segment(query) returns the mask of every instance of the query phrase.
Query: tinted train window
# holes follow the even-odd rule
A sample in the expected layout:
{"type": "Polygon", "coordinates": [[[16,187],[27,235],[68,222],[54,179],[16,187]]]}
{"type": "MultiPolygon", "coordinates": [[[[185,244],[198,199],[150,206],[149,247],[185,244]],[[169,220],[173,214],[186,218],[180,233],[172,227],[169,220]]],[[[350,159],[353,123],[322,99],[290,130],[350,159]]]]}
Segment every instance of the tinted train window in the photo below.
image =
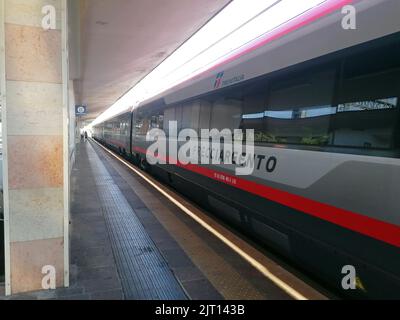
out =
{"type": "Polygon", "coordinates": [[[242,118],[243,106],[243,101],[236,99],[219,99],[213,102],[211,118],[211,129],[219,129],[217,130],[229,129],[233,131],[235,129],[239,129],[241,122],[242,118]]]}
{"type": "Polygon", "coordinates": [[[108,120],[105,124],[104,130],[104,134],[105,138],[110,138],[112,134],[113,127],[113,123],[109,121],[108,120]]]}
{"type": "Polygon", "coordinates": [[[398,156],[400,144],[400,45],[396,43],[350,55],[345,60],[339,60],[331,67],[324,68],[318,67],[313,70],[305,70],[287,74],[283,77],[262,80],[264,88],[244,97],[244,109],[240,128],[245,129],[254,129],[256,142],[285,145],[297,148],[316,147],[320,150],[378,156],[398,156]],[[269,82],[270,89],[266,90],[269,82]]]}
{"type": "Polygon", "coordinates": [[[183,117],[185,117],[184,110],[183,106],[175,106],[164,110],[163,119],[163,127],[166,134],[169,135],[169,131],[170,123],[171,122],[175,121],[177,124],[177,128],[178,132],[179,132],[184,124],[183,117]]]}
{"type": "Polygon", "coordinates": [[[173,107],[164,110],[164,115],[163,124],[164,130],[167,135],[169,134],[169,125],[170,121],[175,121],[176,116],[175,115],[175,108],[173,107]]]}
{"type": "Polygon", "coordinates": [[[120,130],[118,133],[119,134],[125,137],[129,136],[129,124],[130,114],[126,114],[118,118],[120,130]]]}
{"type": "Polygon", "coordinates": [[[212,110],[212,104],[207,100],[200,100],[199,102],[200,106],[199,127],[199,137],[201,133],[201,129],[209,129],[210,127],[211,116],[212,110]]]}
{"type": "Polygon", "coordinates": [[[182,120],[181,129],[191,129],[198,130],[199,125],[200,105],[197,101],[193,101],[188,103],[187,103],[183,106],[182,115],[182,120]]]}
{"type": "Polygon", "coordinates": [[[195,100],[181,105],[183,106],[170,107],[164,110],[163,121],[163,128],[167,135],[169,134],[169,123],[172,121],[177,121],[178,125],[178,130],[186,129],[190,128],[191,129],[198,130],[203,128],[208,129],[210,124],[210,116],[211,114],[210,105],[207,101],[203,100],[195,100]]]}
{"type": "Polygon", "coordinates": [[[164,125],[164,113],[160,111],[155,111],[151,113],[150,118],[150,129],[163,129],[164,125]]]}
{"type": "Polygon", "coordinates": [[[361,55],[348,57],[345,62],[343,75],[339,88],[337,112],[333,118],[332,125],[333,140],[331,145],[367,149],[380,149],[387,150],[396,148],[395,138],[399,123],[400,63],[400,58],[399,44],[374,49],[361,55]]]}
{"type": "Polygon", "coordinates": [[[255,142],[267,142],[265,132],[265,116],[267,97],[266,93],[257,93],[244,96],[244,109],[241,122],[240,128],[243,130],[249,129],[253,129],[255,134],[255,142]]]}
{"type": "Polygon", "coordinates": [[[383,45],[376,48],[366,50],[363,52],[350,55],[345,61],[344,76],[347,79],[385,72],[397,69],[400,67],[400,42],[396,42],[383,45]]]}
{"type": "Polygon", "coordinates": [[[316,146],[324,146],[329,144],[332,138],[330,131],[330,118],[336,109],[332,106],[333,100],[334,84],[336,69],[329,69],[327,70],[314,72],[295,77],[288,77],[280,81],[276,81],[272,87],[270,92],[266,110],[264,113],[265,129],[261,141],[269,143],[310,145],[316,146]]]}
{"type": "Polygon", "coordinates": [[[148,114],[143,111],[140,111],[136,113],[135,130],[136,135],[146,135],[150,127],[151,121],[148,114]]]}

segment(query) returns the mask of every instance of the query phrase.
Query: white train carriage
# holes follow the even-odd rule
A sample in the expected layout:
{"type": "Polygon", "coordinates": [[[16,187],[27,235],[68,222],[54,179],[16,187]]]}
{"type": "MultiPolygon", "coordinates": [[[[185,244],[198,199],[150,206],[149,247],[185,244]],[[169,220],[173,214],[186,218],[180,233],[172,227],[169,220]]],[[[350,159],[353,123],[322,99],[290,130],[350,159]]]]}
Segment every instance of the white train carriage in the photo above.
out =
{"type": "Polygon", "coordinates": [[[343,16],[338,5],[350,1],[330,1],[293,20],[234,53],[225,60],[199,75],[144,103],[132,111],[96,127],[95,138],[117,149],[170,184],[230,222],[279,252],[344,294],[375,298],[400,298],[400,202],[398,197],[400,177],[400,15],[400,2],[396,0],[366,0],[353,2],[357,12],[357,30],[343,30],[341,22],[343,16]],[[168,136],[168,123],[173,120],[178,122],[178,129],[247,129],[255,129],[255,166],[253,175],[236,177],[233,165],[172,164],[151,166],[146,162],[146,151],[151,142],[146,141],[146,134],[153,128],[165,129],[168,136]],[[342,287],[342,268],[347,265],[354,266],[357,271],[357,289],[345,291],[342,287]],[[116,122],[120,130],[117,139],[107,132],[107,127],[116,122]],[[125,141],[120,146],[116,141],[125,141]]]}

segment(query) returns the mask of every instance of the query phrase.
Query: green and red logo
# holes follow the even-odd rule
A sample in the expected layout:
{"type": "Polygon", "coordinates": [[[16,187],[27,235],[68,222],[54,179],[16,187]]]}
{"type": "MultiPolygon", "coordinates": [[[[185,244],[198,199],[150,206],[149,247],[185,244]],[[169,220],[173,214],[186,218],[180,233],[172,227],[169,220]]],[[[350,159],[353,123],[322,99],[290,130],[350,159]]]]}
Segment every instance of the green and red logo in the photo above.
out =
{"type": "Polygon", "coordinates": [[[216,80],[214,85],[214,89],[217,89],[221,87],[223,76],[224,78],[224,72],[221,72],[217,74],[216,80]]]}

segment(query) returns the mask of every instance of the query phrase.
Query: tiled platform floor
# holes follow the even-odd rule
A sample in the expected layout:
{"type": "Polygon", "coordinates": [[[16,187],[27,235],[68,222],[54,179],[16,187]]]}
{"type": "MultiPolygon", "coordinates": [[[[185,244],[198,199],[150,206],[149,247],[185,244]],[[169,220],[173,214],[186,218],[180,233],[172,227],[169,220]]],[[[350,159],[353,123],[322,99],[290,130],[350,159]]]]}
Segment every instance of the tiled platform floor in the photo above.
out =
{"type": "Polygon", "coordinates": [[[36,299],[42,300],[53,299],[78,300],[103,299],[124,299],[121,282],[113,255],[104,217],[98,198],[97,191],[94,187],[93,175],[87,157],[85,143],[77,146],[76,163],[71,178],[71,198],[70,257],[71,261],[70,268],[70,278],[71,284],[70,288],[58,289],[54,291],[36,292],[17,295],[7,299],[27,300],[36,299]]]}
{"type": "Polygon", "coordinates": [[[168,244],[169,248],[173,248],[175,256],[170,257],[171,262],[177,263],[184,262],[190,267],[186,273],[182,273],[183,280],[202,280],[200,284],[193,287],[193,291],[201,291],[200,298],[218,299],[222,298],[208,281],[186,256],[177,243],[171,238],[154,217],[152,222],[149,210],[134,193],[131,189],[129,203],[135,202],[132,207],[125,199],[117,198],[120,203],[107,201],[104,194],[111,191],[106,188],[113,186],[113,196],[124,197],[115,181],[121,178],[116,175],[111,176],[103,164],[90,142],[83,142],[77,147],[76,164],[72,172],[71,183],[72,190],[71,201],[71,226],[70,231],[71,259],[71,284],[69,288],[43,292],[36,292],[18,295],[8,298],[4,298],[4,287],[0,287],[0,299],[35,300],[59,299],[72,300],[154,299],[187,299],[188,293],[181,287],[180,282],[173,274],[170,268],[169,262],[165,260],[153,241],[145,231],[136,214],[136,209],[141,217],[152,223],[154,233],[157,229],[158,236],[162,241],[161,246],[168,244]],[[114,243],[122,238],[117,236],[123,231],[129,232],[129,228],[121,229],[121,224],[111,223],[121,218],[120,213],[125,212],[123,228],[128,224],[135,226],[134,232],[142,231],[139,236],[148,242],[148,252],[137,246],[138,240],[128,234],[124,239],[125,243],[114,243]],[[152,251],[157,252],[156,266],[150,271],[143,267],[146,262],[140,259],[146,255],[152,255],[152,251]],[[141,287],[135,292],[130,289],[137,285],[141,280],[146,292],[142,292],[141,287]],[[140,276],[134,276],[137,272],[138,262],[142,262],[141,266],[143,270],[140,276]],[[135,263],[135,258],[128,255],[136,255],[141,249],[144,253],[135,263]],[[164,283],[154,283],[157,277],[161,278],[164,274],[164,283]],[[171,285],[174,289],[174,293],[169,295],[164,293],[171,291],[171,285]],[[116,216],[106,216],[113,210],[116,216]],[[99,175],[103,177],[103,183],[98,181],[99,175]],[[150,282],[146,286],[146,277],[150,282]],[[121,207],[121,200],[125,206],[121,207]],[[134,250],[129,252],[129,247],[134,250]],[[109,208],[112,202],[113,208],[109,208]]]}
{"type": "MultiPolygon", "coordinates": [[[[218,300],[223,299],[236,300],[291,299],[290,296],[266,278],[216,237],[202,227],[142,180],[128,168],[95,143],[90,141],[81,143],[77,148],[76,163],[72,173],[72,196],[70,241],[71,239],[71,288],[15,296],[11,299],[65,299],[72,300],[147,299],[151,300],[170,299],[218,300]]],[[[295,283],[299,281],[271,261],[267,262],[272,269],[277,270],[282,278],[295,283]]],[[[318,299],[323,297],[306,285],[306,292],[318,299]]]]}

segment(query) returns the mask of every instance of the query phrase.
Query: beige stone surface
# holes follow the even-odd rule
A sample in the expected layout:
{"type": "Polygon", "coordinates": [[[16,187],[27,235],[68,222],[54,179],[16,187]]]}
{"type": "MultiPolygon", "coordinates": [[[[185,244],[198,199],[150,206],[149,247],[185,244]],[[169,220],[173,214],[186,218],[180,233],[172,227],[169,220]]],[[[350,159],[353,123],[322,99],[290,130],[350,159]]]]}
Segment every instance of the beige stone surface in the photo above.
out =
{"type": "Polygon", "coordinates": [[[41,28],[35,27],[5,24],[6,46],[6,76],[7,80],[22,81],[47,82],[52,83],[62,83],[62,61],[61,38],[61,32],[57,30],[46,31],[41,28]]]}
{"type": "Polygon", "coordinates": [[[20,293],[41,290],[42,288],[42,280],[44,276],[42,273],[42,268],[49,265],[56,267],[56,281],[58,288],[63,285],[64,270],[63,269],[64,262],[63,249],[63,238],[53,239],[35,241],[21,242],[17,242],[11,243],[11,277],[12,293],[20,293]]]}
{"type": "Polygon", "coordinates": [[[5,42],[8,146],[8,170],[9,184],[11,281],[12,292],[17,293],[42,290],[42,267],[48,265],[54,266],[57,271],[57,287],[63,286],[64,278],[64,231],[63,158],[63,102],[62,71],[61,0],[5,0],[5,42]],[[56,30],[43,30],[42,25],[43,15],[42,8],[46,5],[55,6],[57,18],[56,30]]]}
{"type": "Polygon", "coordinates": [[[63,211],[64,207],[63,202],[63,188],[56,189],[40,189],[18,190],[11,190],[9,195],[10,199],[10,234],[11,242],[19,242],[46,239],[59,238],[63,237],[63,224],[64,220],[63,211]]]}
{"type": "Polygon", "coordinates": [[[61,0],[5,0],[5,22],[15,24],[30,26],[41,27],[43,18],[45,16],[42,12],[42,8],[46,5],[50,5],[54,6],[56,10],[57,22],[56,28],[61,29],[61,0]]]}
{"type": "Polygon", "coordinates": [[[62,84],[43,83],[14,81],[7,81],[7,93],[8,97],[7,106],[7,122],[9,135],[63,135],[62,108],[62,84]]]}
{"type": "Polygon", "coordinates": [[[9,160],[9,187],[11,190],[20,189],[50,188],[63,188],[63,136],[8,136],[9,160]]]}

